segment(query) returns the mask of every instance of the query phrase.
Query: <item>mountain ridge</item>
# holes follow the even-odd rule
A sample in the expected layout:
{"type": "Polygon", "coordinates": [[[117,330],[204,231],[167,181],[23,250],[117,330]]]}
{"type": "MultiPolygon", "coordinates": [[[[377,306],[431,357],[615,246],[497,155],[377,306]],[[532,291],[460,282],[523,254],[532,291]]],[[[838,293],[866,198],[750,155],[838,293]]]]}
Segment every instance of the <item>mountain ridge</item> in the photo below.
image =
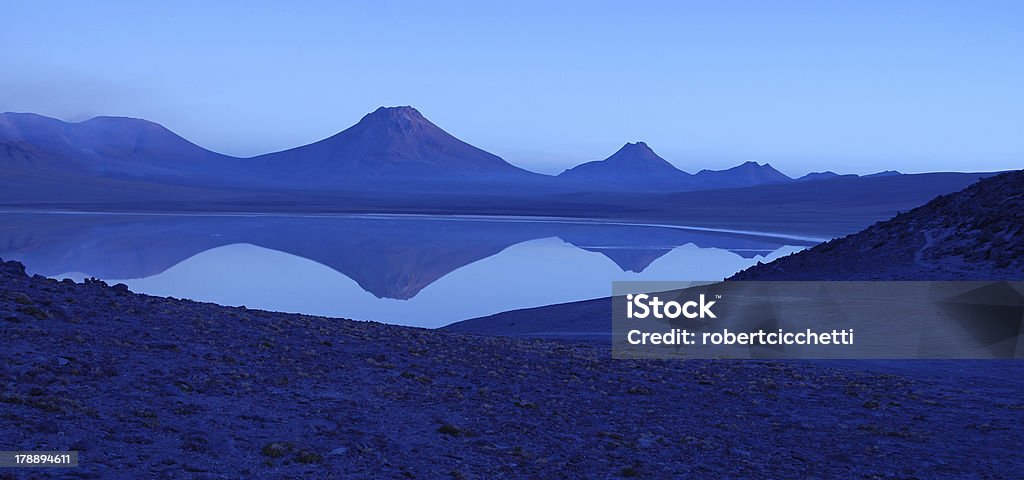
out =
{"type": "Polygon", "coordinates": [[[226,169],[238,169],[237,159],[202,148],[157,123],[142,119],[126,117],[101,116],[78,122],[66,122],[37,114],[8,112],[0,114],[0,153],[7,160],[21,160],[0,166],[30,168],[54,172],[68,172],[85,175],[138,178],[160,178],[169,176],[194,177],[195,172],[205,168],[207,175],[222,176],[226,169]]]}
{"type": "Polygon", "coordinates": [[[695,180],[706,186],[712,186],[718,188],[727,188],[790,182],[794,180],[777,170],[768,163],[760,164],[753,161],[748,161],[728,169],[715,171],[706,169],[700,171],[694,175],[695,180]]]}
{"type": "Polygon", "coordinates": [[[689,185],[692,175],[681,170],[655,153],[645,142],[639,141],[634,143],[627,143],[610,156],[602,160],[586,162],[561,172],[557,177],[575,183],[591,184],[598,183],[611,187],[636,188],[650,187],[671,188],[689,185]]]}
{"type": "MultiPolygon", "coordinates": [[[[247,158],[229,156],[203,148],[153,121],[131,117],[101,116],[78,122],[68,122],[36,114],[7,112],[0,115],[0,170],[95,177],[130,178],[146,181],[202,186],[273,188],[348,189],[394,187],[400,189],[435,184],[433,188],[449,189],[453,182],[467,189],[478,182],[484,190],[498,182],[519,188],[550,190],[615,190],[692,191],[828,179],[836,175],[831,172],[813,173],[794,180],[765,163],[748,162],[726,170],[705,169],[690,175],[659,156],[643,141],[628,143],[606,159],[579,164],[555,176],[536,173],[511,164],[500,157],[465,142],[436,126],[412,106],[380,107],[362,117],[356,124],[317,142],[247,158]]],[[[873,175],[897,175],[894,170],[873,175]]]]}

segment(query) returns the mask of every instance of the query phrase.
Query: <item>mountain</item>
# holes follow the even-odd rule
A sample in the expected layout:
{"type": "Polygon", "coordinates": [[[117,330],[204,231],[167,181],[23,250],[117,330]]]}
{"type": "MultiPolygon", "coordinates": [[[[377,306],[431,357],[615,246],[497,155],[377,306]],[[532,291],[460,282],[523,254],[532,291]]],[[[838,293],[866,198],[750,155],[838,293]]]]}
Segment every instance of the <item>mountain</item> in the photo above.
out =
{"type": "MultiPolygon", "coordinates": [[[[275,204],[300,192],[306,196],[325,194],[353,195],[372,194],[374,204],[436,193],[457,196],[470,193],[521,199],[546,195],[559,201],[585,193],[672,193],[797,183],[768,164],[749,162],[723,171],[703,170],[692,176],[659,157],[645,142],[628,143],[604,160],[585,163],[553,177],[524,170],[445,132],[410,106],[377,108],[351,127],[319,142],[251,158],[238,158],[216,153],[194,144],[158,124],[140,119],[117,117],[97,117],[76,124],[29,113],[0,113],[0,201],[4,194],[18,204],[46,201],[66,204],[127,202],[134,204],[214,197],[229,199],[234,210],[238,203],[251,204],[261,199],[275,204]]],[[[857,176],[820,172],[800,177],[799,183],[816,183],[809,180],[832,180],[857,176]]],[[[863,178],[898,177],[900,172],[884,171],[863,178]]]]}
{"type": "Polygon", "coordinates": [[[381,107],[364,117],[355,125],[329,138],[304,146],[252,158],[254,167],[267,178],[308,182],[312,179],[329,183],[375,180],[471,179],[476,180],[535,180],[544,176],[514,166],[497,156],[475,147],[449,134],[425,118],[414,108],[407,106],[394,107],[381,107]]]}
{"type": "Polygon", "coordinates": [[[862,176],[866,178],[875,177],[894,176],[898,175],[902,175],[902,173],[898,171],[894,170],[886,170],[862,176]]]}
{"type": "Polygon", "coordinates": [[[681,190],[688,186],[692,176],[680,170],[659,156],[644,141],[634,143],[627,143],[612,155],[604,160],[588,162],[566,170],[558,175],[559,179],[579,184],[627,187],[665,187],[681,190]]]}
{"type": "MultiPolygon", "coordinates": [[[[587,162],[562,172],[557,178],[575,187],[584,186],[592,189],[599,186],[605,189],[655,189],[673,191],[688,191],[743,187],[792,182],[791,178],[774,169],[771,165],[748,162],[726,170],[702,170],[695,175],[680,170],[657,154],[643,142],[626,144],[610,157],[600,161],[587,162]]],[[[817,174],[819,180],[837,175],[831,172],[817,174]]]]}
{"type": "Polygon", "coordinates": [[[839,177],[840,175],[834,172],[830,171],[825,171],[821,172],[811,172],[794,180],[798,182],[811,181],[824,180],[839,177]]]}
{"type": "Polygon", "coordinates": [[[148,178],[212,176],[222,174],[239,167],[237,159],[206,150],[186,140],[160,125],[145,120],[119,117],[98,117],[78,123],[71,123],[29,113],[1,113],[0,118],[0,168],[7,170],[66,173],[109,177],[148,178]]]}
{"type": "Polygon", "coordinates": [[[752,161],[748,161],[738,166],[729,169],[717,171],[703,169],[694,176],[694,180],[702,189],[744,187],[748,186],[792,182],[791,178],[783,174],[767,163],[761,164],[752,161]]]}
{"type": "Polygon", "coordinates": [[[983,179],[961,191],[940,196],[922,206],[897,215],[890,220],[879,222],[860,232],[821,244],[808,250],[739,272],[731,279],[738,280],[953,280],[1024,279],[1024,170],[1005,173],[983,179]]]}
{"type": "Polygon", "coordinates": [[[154,182],[238,187],[338,189],[386,180],[390,184],[423,184],[438,180],[523,182],[547,178],[514,166],[494,155],[461,141],[430,122],[412,107],[381,107],[363,118],[355,125],[329,138],[304,146],[247,159],[232,157],[203,149],[155,123],[139,119],[115,117],[97,117],[80,123],[71,123],[34,114],[0,113],[0,171],[17,173],[73,175],[77,176],[142,179],[154,182]]]}

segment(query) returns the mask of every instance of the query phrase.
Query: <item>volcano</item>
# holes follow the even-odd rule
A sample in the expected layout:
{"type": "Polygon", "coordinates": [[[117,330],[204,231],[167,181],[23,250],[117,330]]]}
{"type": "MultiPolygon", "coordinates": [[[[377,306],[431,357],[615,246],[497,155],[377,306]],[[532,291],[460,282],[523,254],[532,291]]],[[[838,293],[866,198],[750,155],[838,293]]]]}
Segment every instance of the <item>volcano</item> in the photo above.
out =
{"type": "Polygon", "coordinates": [[[411,180],[428,178],[475,179],[529,179],[541,176],[512,165],[501,158],[460,140],[432,123],[412,106],[381,107],[365,116],[355,125],[333,136],[311,144],[253,158],[255,168],[266,170],[277,178],[294,178],[344,182],[354,180],[395,179],[411,180]]]}

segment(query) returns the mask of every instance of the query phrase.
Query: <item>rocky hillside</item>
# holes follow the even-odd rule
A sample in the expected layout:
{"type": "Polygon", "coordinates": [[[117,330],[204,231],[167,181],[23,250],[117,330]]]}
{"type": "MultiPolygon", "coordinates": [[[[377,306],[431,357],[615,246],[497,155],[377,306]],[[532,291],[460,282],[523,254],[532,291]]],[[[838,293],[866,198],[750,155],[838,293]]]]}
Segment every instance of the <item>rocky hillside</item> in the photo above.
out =
{"type": "MultiPolygon", "coordinates": [[[[803,363],[719,362],[637,362],[612,360],[602,347],[532,340],[472,336],[371,323],[259,311],[141,295],[96,281],[80,284],[26,276],[20,263],[0,263],[0,450],[80,450],[80,467],[56,472],[0,469],[0,478],[38,478],[49,472],[72,478],[750,478],[880,478],[895,475],[924,478],[1014,478],[1020,473],[1024,417],[1019,385],[978,375],[957,382],[803,363]]],[[[1022,378],[1018,368],[1007,377],[1022,378]]]]}
{"type": "Polygon", "coordinates": [[[983,179],[961,191],[940,196],[922,206],[875,224],[861,232],[827,242],[767,264],[754,266],[733,276],[733,280],[887,280],[1024,279],[1024,171],[1014,171],[983,179]]]}

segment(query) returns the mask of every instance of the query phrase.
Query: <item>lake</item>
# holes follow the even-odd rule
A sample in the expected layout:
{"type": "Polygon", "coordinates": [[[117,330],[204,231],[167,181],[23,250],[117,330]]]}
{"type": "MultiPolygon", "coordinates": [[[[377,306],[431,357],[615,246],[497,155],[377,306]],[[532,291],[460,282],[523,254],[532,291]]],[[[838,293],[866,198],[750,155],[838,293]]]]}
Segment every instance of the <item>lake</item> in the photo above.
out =
{"type": "Polygon", "coordinates": [[[719,280],[749,266],[793,253],[822,240],[798,235],[576,219],[510,217],[361,214],[357,215],[109,214],[60,212],[0,213],[0,259],[22,261],[30,272],[56,278],[99,278],[111,283],[124,283],[137,292],[254,308],[431,327],[508,310],[608,296],[614,280],[719,280]]]}

